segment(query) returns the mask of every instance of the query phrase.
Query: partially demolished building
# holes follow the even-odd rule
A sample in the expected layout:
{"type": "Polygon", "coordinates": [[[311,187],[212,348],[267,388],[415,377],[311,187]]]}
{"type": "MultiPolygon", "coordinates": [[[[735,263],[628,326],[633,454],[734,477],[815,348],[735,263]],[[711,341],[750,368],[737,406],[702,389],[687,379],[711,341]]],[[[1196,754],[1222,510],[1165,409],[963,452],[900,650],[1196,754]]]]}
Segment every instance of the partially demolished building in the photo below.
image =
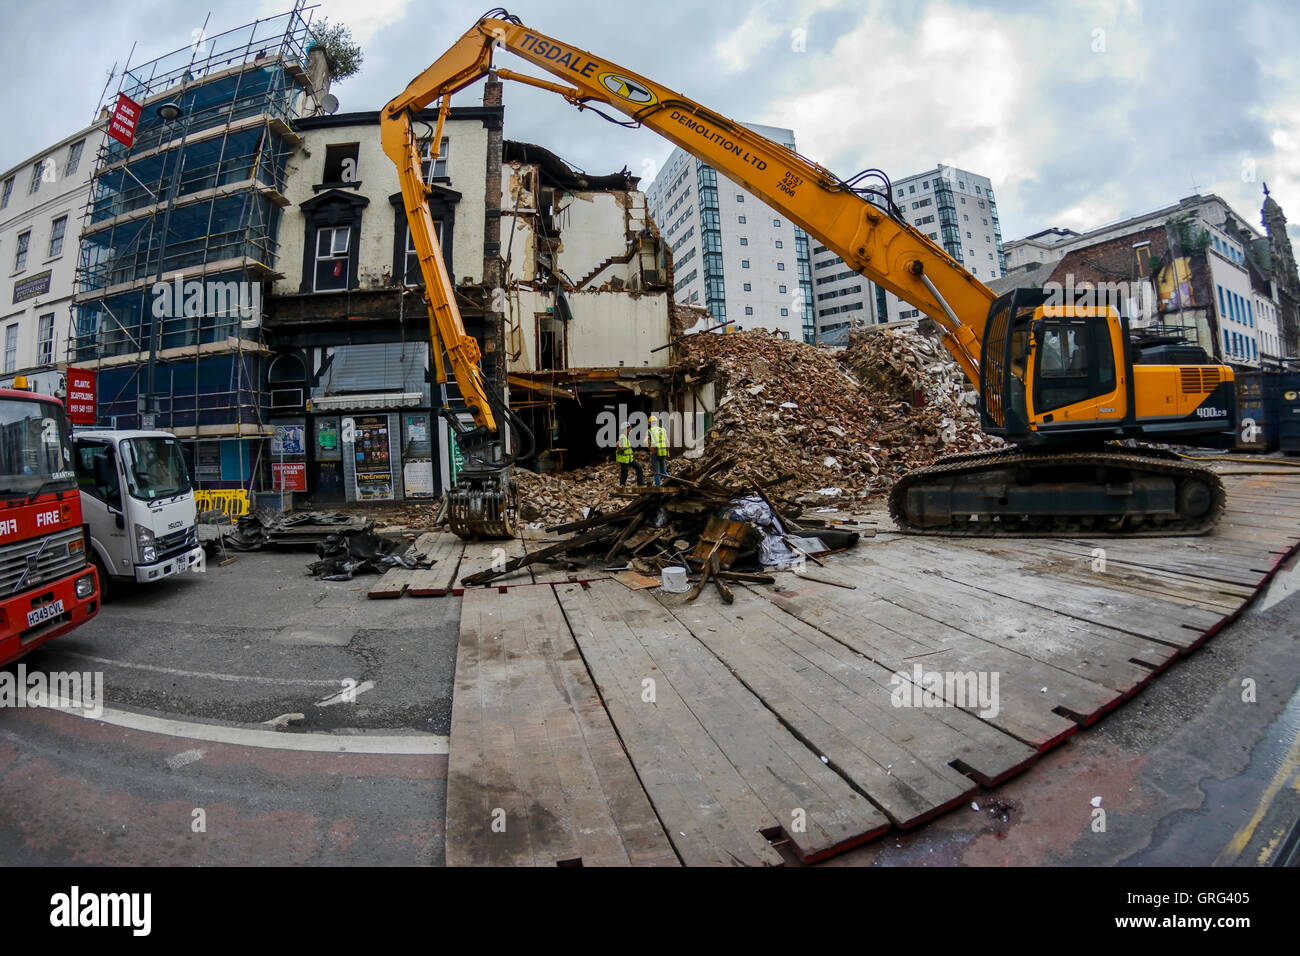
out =
{"type": "MultiPolygon", "coordinates": [[[[674,322],[670,259],[631,175],[588,176],[544,148],[504,140],[501,83],[489,78],[481,105],[452,108],[436,156],[425,167],[433,216],[466,330],[479,341],[486,378],[534,430],[537,468],[572,468],[605,454],[616,421],[638,413],[685,411],[691,422],[703,422],[712,386],[686,380],[670,365],[672,336],[684,326],[674,322]]],[[[272,287],[265,324],[271,467],[284,487],[317,501],[382,501],[435,496],[455,481],[460,455],[439,412],[443,398],[429,356],[429,329],[417,259],[411,246],[395,169],[380,150],[378,112],[309,117],[294,124],[302,143],[288,159],[287,205],[280,226],[280,275],[272,287]]],[[[428,110],[416,127],[432,138],[437,113],[428,110]]],[[[453,382],[448,382],[447,401],[454,411],[464,407],[453,382]]],[[[695,441],[694,429],[675,434],[678,446],[695,441]]]]}

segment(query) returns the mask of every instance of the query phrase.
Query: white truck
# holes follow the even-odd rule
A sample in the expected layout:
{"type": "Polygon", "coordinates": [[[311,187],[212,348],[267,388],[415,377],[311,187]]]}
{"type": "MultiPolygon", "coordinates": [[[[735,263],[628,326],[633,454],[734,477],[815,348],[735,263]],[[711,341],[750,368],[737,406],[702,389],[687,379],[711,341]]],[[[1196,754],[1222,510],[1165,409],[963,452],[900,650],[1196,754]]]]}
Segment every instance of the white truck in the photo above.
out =
{"type": "Polygon", "coordinates": [[[74,433],[74,453],[84,521],[90,528],[93,561],[106,598],[120,581],[153,582],[200,565],[204,556],[197,537],[195,496],[179,442],[167,431],[87,430],[74,433]]]}

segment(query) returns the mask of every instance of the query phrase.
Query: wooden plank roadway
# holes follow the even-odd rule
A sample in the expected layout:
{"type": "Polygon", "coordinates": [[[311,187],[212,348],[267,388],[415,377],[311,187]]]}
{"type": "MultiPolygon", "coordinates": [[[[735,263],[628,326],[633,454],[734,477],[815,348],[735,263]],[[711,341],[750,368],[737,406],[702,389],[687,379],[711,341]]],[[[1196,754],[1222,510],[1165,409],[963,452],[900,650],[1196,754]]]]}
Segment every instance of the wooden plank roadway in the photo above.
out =
{"type": "Polygon", "coordinates": [[[907,829],[963,801],[980,785],[992,786],[1026,767],[1038,753],[971,714],[957,708],[913,706],[919,695],[890,672],[780,610],[765,599],[741,589],[732,605],[705,603],[685,604],[679,595],[660,595],[660,600],[681,623],[816,752],[823,755],[898,826],[907,829]]]}
{"type": "Polygon", "coordinates": [[[462,542],[455,536],[447,533],[428,532],[420,534],[408,552],[423,555],[434,562],[432,567],[427,569],[390,568],[369,589],[367,596],[372,599],[398,598],[404,596],[439,596],[447,593],[460,559],[462,542]]]}
{"type": "MultiPolygon", "coordinates": [[[[680,859],[687,864],[775,864],[781,860],[767,838],[780,829],[803,859],[819,859],[877,834],[890,823],[905,829],[966,800],[977,785],[991,785],[1028,766],[1036,756],[1140,690],[1154,675],[1233,617],[1300,541],[1300,474],[1228,476],[1229,510],[1215,533],[1193,539],[960,539],[884,534],[804,575],[782,574],[776,587],[736,588],[735,604],[725,606],[711,589],[689,606],[680,597],[627,590],[613,580],[553,585],[563,615],[548,622],[561,637],[571,634],[640,780],[680,859]],[[996,707],[962,692],[964,684],[930,684],[932,674],[998,680],[996,707]],[[843,588],[812,579],[813,575],[857,585],[843,588]]],[[[476,608],[512,596],[534,608],[551,588],[535,585],[468,592],[476,608]]],[[[466,633],[515,628],[522,609],[485,625],[481,609],[466,633]]],[[[505,758],[471,746],[470,760],[493,767],[505,758]]],[[[453,761],[468,723],[453,724],[453,761]]],[[[555,793],[543,780],[520,792],[555,793]]],[[[532,580],[559,577],[553,569],[538,567],[532,580]]],[[[469,694],[485,678],[465,673],[469,694]]]]}
{"type": "MultiPolygon", "coordinates": [[[[503,567],[510,559],[524,556],[524,543],[517,538],[508,540],[482,540],[465,542],[462,556],[453,593],[459,595],[466,591],[464,578],[495,567],[503,567]]],[[[513,585],[532,583],[532,577],[526,566],[478,587],[500,589],[513,585]]]]}
{"type": "Polygon", "coordinates": [[[453,706],[447,790],[446,859],[450,866],[479,865],[678,865],[678,861],[609,721],[550,587],[510,588],[507,592],[473,587],[464,593],[453,706]]]}
{"type": "Polygon", "coordinates": [[[641,780],[685,864],[779,864],[782,860],[763,834],[783,832],[802,860],[813,861],[873,838],[889,827],[889,820],[791,732],[735,675],[649,594],[609,581],[554,586],[573,634],[641,780]]]}

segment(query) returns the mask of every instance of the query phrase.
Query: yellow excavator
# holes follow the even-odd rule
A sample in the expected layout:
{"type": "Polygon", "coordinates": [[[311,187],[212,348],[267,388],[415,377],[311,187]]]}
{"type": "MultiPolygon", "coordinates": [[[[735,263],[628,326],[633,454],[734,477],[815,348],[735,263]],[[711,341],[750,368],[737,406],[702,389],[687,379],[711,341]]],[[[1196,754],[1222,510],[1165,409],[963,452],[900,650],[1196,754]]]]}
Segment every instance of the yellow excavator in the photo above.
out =
{"type": "Polygon", "coordinates": [[[998,297],[935,242],[908,224],[883,173],[871,169],[847,179],[642,75],[530,28],[501,8],[486,15],[381,111],[382,146],[399,170],[403,198],[424,279],[438,381],[443,385],[444,411],[469,461],[448,498],[450,526],[461,537],[513,536],[515,492],[509,466],[524,453],[505,454],[499,417],[522,429],[499,396],[484,388],[477,343],[463,325],[434,231],[413,121],[420,111],[441,100],[432,149],[436,151],[453,94],[488,74],[496,49],[506,49],[562,79],[558,83],[499,68],[498,77],[555,92],[580,110],[591,109],[610,121],[651,129],[757,195],[831,249],[860,274],[906,301],[939,325],[944,343],[976,390],[983,429],[1009,443],[998,450],[948,456],[900,478],[890,497],[891,514],[905,531],[948,535],[1199,534],[1211,529],[1224,506],[1224,487],[1214,472],[1134,439],[1183,440],[1235,427],[1234,377],[1230,367],[1213,363],[1201,348],[1158,340],[1152,349],[1135,343],[1126,319],[1112,306],[1059,301],[1043,290],[1019,289],[998,297]],[[474,427],[463,425],[444,405],[448,364],[473,415],[474,427]],[[614,119],[603,108],[625,114],[631,121],[614,119]]]}

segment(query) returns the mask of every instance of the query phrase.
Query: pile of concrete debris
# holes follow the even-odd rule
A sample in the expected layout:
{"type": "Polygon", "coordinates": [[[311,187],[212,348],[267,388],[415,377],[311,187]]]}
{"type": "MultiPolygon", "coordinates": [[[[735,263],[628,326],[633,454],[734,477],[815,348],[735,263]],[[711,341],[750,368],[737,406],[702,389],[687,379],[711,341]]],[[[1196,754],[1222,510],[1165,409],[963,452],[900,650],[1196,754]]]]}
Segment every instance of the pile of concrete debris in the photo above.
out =
{"type": "MultiPolygon", "coordinates": [[[[619,468],[611,460],[564,473],[536,473],[523,468],[514,469],[514,477],[519,490],[520,520],[534,527],[548,526],[583,517],[591,510],[606,513],[622,508],[627,500],[617,496],[619,468]]],[[[640,452],[642,467],[648,471],[648,464],[640,452]]],[[[634,475],[628,475],[629,486],[634,484],[634,475]]]]}
{"type": "Polygon", "coordinates": [[[887,492],[902,473],[927,465],[941,455],[994,446],[981,432],[961,373],[940,343],[913,330],[892,330],[857,334],[841,354],[759,331],[691,336],[685,340],[691,361],[715,375],[718,391],[717,410],[707,439],[709,452],[736,458],[735,470],[720,477],[731,483],[749,483],[777,473],[792,472],[809,499],[820,494],[830,504],[836,499],[887,492]]]}

